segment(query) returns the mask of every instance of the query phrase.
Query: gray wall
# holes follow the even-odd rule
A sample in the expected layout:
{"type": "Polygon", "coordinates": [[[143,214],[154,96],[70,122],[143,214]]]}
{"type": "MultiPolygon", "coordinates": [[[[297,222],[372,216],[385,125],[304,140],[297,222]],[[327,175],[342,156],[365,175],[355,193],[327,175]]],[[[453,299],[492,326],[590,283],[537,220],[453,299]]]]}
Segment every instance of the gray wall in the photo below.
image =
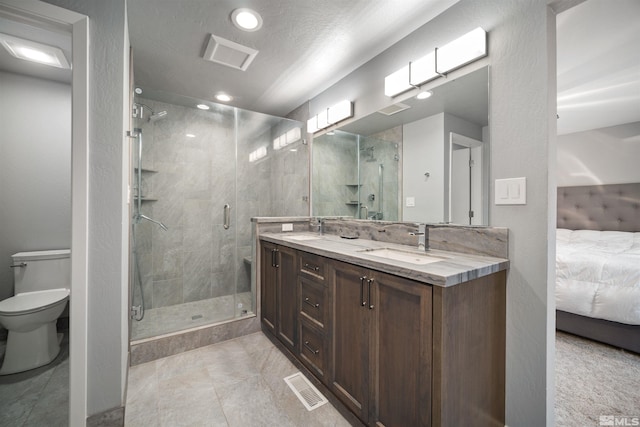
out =
{"type": "Polygon", "coordinates": [[[557,159],[558,177],[557,182],[559,186],[575,186],[640,182],[640,167],[638,163],[640,159],[640,121],[616,126],[575,133],[560,135],[557,140],[558,148],[557,159]]]}
{"type": "MultiPolygon", "coordinates": [[[[357,119],[403,99],[404,95],[391,100],[384,96],[384,77],[415,58],[479,26],[488,31],[489,57],[451,73],[450,79],[490,64],[490,89],[491,179],[527,176],[527,204],[523,206],[490,206],[490,225],[509,227],[511,264],[507,286],[507,320],[506,423],[513,426],[532,426],[553,425],[554,376],[554,304],[553,300],[555,199],[555,18],[544,1],[534,0],[508,1],[500,0],[462,0],[448,10],[310,101],[310,113],[345,98],[355,101],[357,119]]],[[[439,79],[423,87],[428,89],[442,83],[445,79],[439,79]]]]}
{"type": "MultiPolygon", "coordinates": [[[[89,60],[89,96],[90,100],[89,123],[89,239],[88,245],[89,265],[88,277],[87,414],[91,415],[123,405],[124,377],[127,348],[126,343],[126,320],[125,303],[127,299],[126,283],[122,275],[128,271],[128,266],[124,265],[127,256],[125,237],[129,228],[123,221],[123,211],[127,198],[124,183],[126,182],[125,151],[124,105],[129,101],[124,94],[129,88],[127,60],[129,49],[126,37],[126,0],[46,0],[46,2],[89,16],[90,55],[89,60]]],[[[72,326],[75,319],[70,319],[72,326]]]]}
{"type": "Polygon", "coordinates": [[[13,253],[24,251],[71,248],[71,86],[61,83],[7,73],[0,72],[0,163],[0,291],[0,300],[12,296],[14,283],[13,270],[8,268],[13,253]]]}

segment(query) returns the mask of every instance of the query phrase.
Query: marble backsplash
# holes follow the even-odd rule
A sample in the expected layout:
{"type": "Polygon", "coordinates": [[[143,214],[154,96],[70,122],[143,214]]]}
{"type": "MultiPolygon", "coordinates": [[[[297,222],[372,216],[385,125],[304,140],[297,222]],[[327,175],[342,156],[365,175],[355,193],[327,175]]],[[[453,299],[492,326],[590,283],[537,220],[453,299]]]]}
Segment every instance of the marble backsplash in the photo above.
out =
{"type": "MultiPolygon", "coordinates": [[[[471,254],[484,255],[504,258],[508,258],[508,229],[503,227],[487,227],[434,224],[428,224],[429,233],[429,247],[435,249],[471,254]]],[[[418,246],[418,236],[410,235],[418,229],[416,223],[402,222],[369,221],[340,218],[333,219],[324,218],[324,230],[326,234],[354,237],[392,243],[418,246]]],[[[310,221],[309,231],[317,231],[317,219],[313,217],[310,221]]]]}

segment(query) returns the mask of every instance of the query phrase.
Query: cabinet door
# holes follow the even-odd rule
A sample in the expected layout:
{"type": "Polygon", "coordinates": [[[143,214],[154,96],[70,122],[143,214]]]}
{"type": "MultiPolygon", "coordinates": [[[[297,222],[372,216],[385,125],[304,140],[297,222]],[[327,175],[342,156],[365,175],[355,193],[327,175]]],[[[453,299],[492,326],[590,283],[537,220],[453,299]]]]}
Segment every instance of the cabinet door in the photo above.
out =
{"type": "Polygon", "coordinates": [[[297,301],[297,274],[296,251],[286,247],[278,246],[277,250],[278,266],[278,282],[277,321],[276,325],[277,335],[282,342],[295,353],[297,342],[297,314],[298,310],[297,301]]]}
{"type": "Polygon", "coordinates": [[[372,316],[372,355],[370,375],[374,382],[370,388],[372,398],[370,425],[385,426],[431,426],[431,401],[432,307],[432,290],[430,286],[394,276],[375,272],[371,282],[373,307],[370,311],[372,316]]]}
{"type": "Polygon", "coordinates": [[[260,249],[261,268],[260,269],[260,299],[261,317],[262,323],[269,331],[275,335],[277,292],[277,279],[276,256],[276,245],[265,242],[261,242],[260,249]]]}
{"type": "Polygon", "coordinates": [[[371,316],[368,307],[365,273],[363,269],[351,265],[338,262],[332,262],[330,271],[333,300],[332,309],[332,331],[331,388],[344,404],[363,420],[367,423],[369,408],[369,320],[371,316]]]}

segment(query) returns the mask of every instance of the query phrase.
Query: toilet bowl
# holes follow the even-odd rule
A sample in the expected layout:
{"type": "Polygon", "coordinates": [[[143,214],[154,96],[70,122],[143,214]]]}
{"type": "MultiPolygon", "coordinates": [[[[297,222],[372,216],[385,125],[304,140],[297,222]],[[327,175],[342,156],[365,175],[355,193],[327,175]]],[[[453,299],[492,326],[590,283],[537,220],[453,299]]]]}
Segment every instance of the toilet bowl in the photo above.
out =
{"type": "Polygon", "coordinates": [[[0,376],[24,371],[48,364],[59,354],[60,348],[56,328],[56,321],[64,309],[70,293],[69,289],[56,289],[41,291],[29,292],[16,295],[0,302],[0,323],[9,331],[4,361],[0,370],[0,376]]]}
{"type": "Polygon", "coordinates": [[[5,355],[0,372],[1,376],[25,371],[45,365],[54,360],[60,351],[60,342],[56,328],[56,320],[63,312],[70,295],[69,284],[70,265],[69,260],[70,250],[57,250],[55,251],[25,252],[12,255],[15,275],[15,283],[16,295],[0,301],[0,324],[8,330],[8,335],[5,355]]]}

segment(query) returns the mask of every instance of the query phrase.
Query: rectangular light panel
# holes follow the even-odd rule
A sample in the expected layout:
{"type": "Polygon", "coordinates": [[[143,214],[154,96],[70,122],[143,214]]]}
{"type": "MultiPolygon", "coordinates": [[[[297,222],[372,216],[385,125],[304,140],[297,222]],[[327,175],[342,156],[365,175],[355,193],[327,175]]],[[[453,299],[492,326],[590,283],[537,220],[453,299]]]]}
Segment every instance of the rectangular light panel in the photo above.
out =
{"type": "Polygon", "coordinates": [[[461,67],[475,60],[487,55],[487,40],[486,33],[482,28],[478,27],[472,31],[445,45],[437,50],[436,54],[437,60],[437,72],[444,74],[448,72],[461,67]]]}
{"type": "Polygon", "coordinates": [[[44,44],[0,33],[0,42],[11,55],[19,59],[25,60],[55,67],[65,69],[70,69],[71,67],[65,56],[63,51],[59,47],[44,44]]]}

